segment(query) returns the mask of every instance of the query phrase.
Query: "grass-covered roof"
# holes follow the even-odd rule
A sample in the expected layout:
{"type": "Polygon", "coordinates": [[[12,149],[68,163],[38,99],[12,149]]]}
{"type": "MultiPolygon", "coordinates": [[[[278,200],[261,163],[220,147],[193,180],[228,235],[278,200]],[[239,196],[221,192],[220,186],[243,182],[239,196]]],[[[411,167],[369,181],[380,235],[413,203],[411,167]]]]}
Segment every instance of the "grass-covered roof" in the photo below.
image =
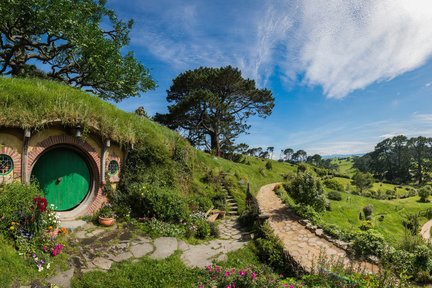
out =
{"type": "Polygon", "coordinates": [[[121,144],[139,142],[150,137],[155,137],[162,141],[167,138],[178,137],[178,134],[147,119],[139,117],[132,113],[128,113],[118,109],[113,105],[77,89],[55,82],[38,79],[31,79],[9,78],[0,77],[0,127],[40,129],[53,122],[60,123],[61,125],[74,127],[78,125],[82,126],[84,130],[96,128],[102,136],[113,140],[121,144]]]}

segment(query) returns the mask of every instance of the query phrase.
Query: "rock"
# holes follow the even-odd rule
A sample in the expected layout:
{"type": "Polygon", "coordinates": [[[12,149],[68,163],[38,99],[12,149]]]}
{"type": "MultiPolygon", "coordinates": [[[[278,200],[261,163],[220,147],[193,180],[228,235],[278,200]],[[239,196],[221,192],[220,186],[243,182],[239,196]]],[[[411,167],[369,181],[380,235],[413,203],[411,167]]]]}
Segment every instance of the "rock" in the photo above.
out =
{"type": "Polygon", "coordinates": [[[324,231],[321,229],[316,229],[315,231],[315,235],[319,236],[317,237],[322,237],[324,235],[324,231]]]}
{"type": "Polygon", "coordinates": [[[93,264],[99,268],[104,270],[108,270],[110,269],[113,262],[113,261],[110,260],[105,258],[100,257],[96,257],[92,262],[93,264]]]}
{"type": "Polygon", "coordinates": [[[112,260],[116,262],[120,262],[128,259],[133,257],[132,253],[130,252],[125,252],[118,254],[111,258],[112,260]]]}
{"type": "Polygon", "coordinates": [[[130,251],[133,255],[136,258],[140,258],[152,252],[154,249],[153,245],[149,243],[140,243],[142,244],[137,244],[130,247],[130,251]]]}
{"type": "Polygon", "coordinates": [[[72,268],[68,270],[56,275],[51,278],[47,279],[47,282],[51,283],[49,284],[54,284],[58,286],[63,288],[67,288],[71,287],[71,278],[73,277],[74,273],[74,268],[72,268]]]}
{"type": "Polygon", "coordinates": [[[177,249],[178,248],[177,239],[172,237],[161,237],[154,240],[155,251],[150,255],[150,258],[160,260],[160,259],[164,259],[168,257],[174,253],[177,249]]]}
{"type": "Polygon", "coordinates": [[[186,251],[190,249],[189,245],[182,240],[178,240],[178,249],[182,251],[186,251]]]}

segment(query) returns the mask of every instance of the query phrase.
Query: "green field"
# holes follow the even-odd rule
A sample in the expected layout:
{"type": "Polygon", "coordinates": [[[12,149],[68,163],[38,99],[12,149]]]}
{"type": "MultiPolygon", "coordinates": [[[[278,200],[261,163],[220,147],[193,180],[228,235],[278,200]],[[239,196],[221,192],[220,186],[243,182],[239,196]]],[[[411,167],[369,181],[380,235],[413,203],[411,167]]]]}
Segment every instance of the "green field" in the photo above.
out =
{"type": "MultiPolygon", "coordinates": [[[[359,219],[359,214],[364,206],[371,204],[373,208],[372,221],[374,228],[382,233],[386,240],[393,244],[395,244],[401,240],[405,234],[405,230],[402,224],[404,217],[407,213],[415,213],[430,208],[431,204],[418,202],[418,197],[412,197],[404,199],[388,200],[378,200],[350,194],[348,193],[342,193],[342,201],[336,201],[330,200],[331,204],[331,211],[326,211],[321,214],[323,220],[327,223],[334,224],[346,231],[360,231],[359,227],[361,223],[359,219]],[[382,222],[378,220],[382,214],[384,218],[382,222]]],[[[423,223],[427,219],[422,219],[423,223]]]]}
{"type": "Polygon", "coordinates": [[[330,163],[338,165],[338,170],[337,168],[338,173],[351,177],[355,174],[355,170],[353,167],[353,162],[354,164],[353,158],[349,157],[347,158],[340,159],[336,158],[332,159],[332,162],[330,163]]]}

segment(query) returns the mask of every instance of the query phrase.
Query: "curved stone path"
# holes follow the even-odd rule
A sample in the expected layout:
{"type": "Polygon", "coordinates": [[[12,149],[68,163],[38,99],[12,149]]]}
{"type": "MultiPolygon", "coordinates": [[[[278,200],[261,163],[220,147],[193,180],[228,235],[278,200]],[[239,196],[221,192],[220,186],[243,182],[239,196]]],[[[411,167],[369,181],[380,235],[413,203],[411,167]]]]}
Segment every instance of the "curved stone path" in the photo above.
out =
{"type": "Polygon", "coordinates": [[[281,200],[273,190],[276,183],[263,186],[257,194],[257,200],[261,215],[269,219],[267,220],[276,235],[283,243],[285,250],[293,260],[307,272],[311,274],[317,267],[318,261],[322,256],[335,262],[344,263],[345,267],[350,267],[359,272],[372,273],[378,272],[379,268],[375,265],[368,262],[360,262],[349,259],[346,252],[325,239],[318,236],[314,233],[310,231],[298,222],[298,218],[281,200]]]}
{"type": "Polygon", "coordinates": [[[85,225],[71,236],[68,244],[73,252],[70,261],[70,269],[46,280],[49,284],[55,284],[62,288],[66,288],[70,287],[70,282],[75,273],[85,273],[94,270],[108,271],[111,267],[113,263],[124,261],[130,259],[133,261],[145,256],[158,260],[164,259],[170,256],[177,250],[182,250],[181,260],[189,267],[198,267],[203,268],[208,265],[212,264],[213,260],[220,261],[226,260],[228,252],[236,250],[244,246],[247,242],[243,241],[240,227],[238,226],[236,217],[228,217],[220,221],[218,226],[220,231],[220,239],[212,240],[204,244],[196,245],[190,245],[181,240],[171,237],[162,237],[154,239],[145,236],[135,235],[132,233],[133,229],[127,227],[119,228],[115,227],[111,228],[101,228],[89,223],[85,225]]]}
{"type": "Polygon", "coordinates": [[[432,220],[429,220],[422,226],[421,231],[420,233],[424,240],[425,239],[426,241],[430,241],[431,236],[430,234],[430,230],[432,227],[432,220]]]}

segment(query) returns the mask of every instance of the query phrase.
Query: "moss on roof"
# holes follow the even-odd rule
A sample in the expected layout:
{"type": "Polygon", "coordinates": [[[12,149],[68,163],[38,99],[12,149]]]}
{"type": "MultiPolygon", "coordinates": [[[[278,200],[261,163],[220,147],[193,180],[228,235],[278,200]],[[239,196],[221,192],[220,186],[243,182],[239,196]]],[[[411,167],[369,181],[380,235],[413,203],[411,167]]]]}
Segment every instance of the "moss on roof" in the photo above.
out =
{"type": "Polygon", "coordinates": [[[164,143],[167,139],[179,138],[178,134],[147,119],[139,117],[132,113],[127,113],[104,101],[95,96],[90,95],[82,91],[60,83],[38,79],[5,78],[0,76],[0,127],[40,129],[54,122],[67,126],[74,127],[80,124],[85,130],[96,128],[102,136],[113,140],[121,144],[142,142],[150,138],[154,141],[160,141],[164,143]]]}

